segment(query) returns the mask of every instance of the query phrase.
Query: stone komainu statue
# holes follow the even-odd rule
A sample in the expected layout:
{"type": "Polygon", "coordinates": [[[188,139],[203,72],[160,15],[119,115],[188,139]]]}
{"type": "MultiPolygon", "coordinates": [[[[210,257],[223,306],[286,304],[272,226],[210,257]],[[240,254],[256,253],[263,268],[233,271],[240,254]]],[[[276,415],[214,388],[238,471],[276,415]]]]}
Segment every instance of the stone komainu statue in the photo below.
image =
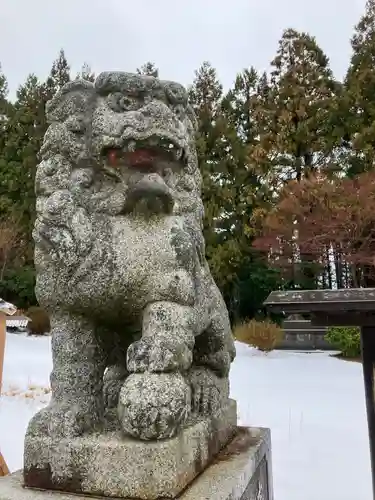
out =
{"type": "Polygon", "coordinates": [[[50,404],[32,419],[27,432],[29,436],[48,436],[74,437],[100,429],[105,415],[115,408],[122,428],[126,433],[144,440],[171,437],[195,415],[211,415],[227,402],[229,389],[228,374],[235,352],[227,311],[221,295],[212,278],[206,261],[202,225],[203,208],[200,193],[201,181],[195,148],[194,118],[184,87],[151,77],[118,72],[100,74],[95,83],[76,80],[65,85],[46,107],[50,125],[45,136],[36,177],[37,215],[34,231],[37,278],[36,291],[39,302],[50,314],[52,329],[53,371],[51,375],[52,398],[50,404]]]}

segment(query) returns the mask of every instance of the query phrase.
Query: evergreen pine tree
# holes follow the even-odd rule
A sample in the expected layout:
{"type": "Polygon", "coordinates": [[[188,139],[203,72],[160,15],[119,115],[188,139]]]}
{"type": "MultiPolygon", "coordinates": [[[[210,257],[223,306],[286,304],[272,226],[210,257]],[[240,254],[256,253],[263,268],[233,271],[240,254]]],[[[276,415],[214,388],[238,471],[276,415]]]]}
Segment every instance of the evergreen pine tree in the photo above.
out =
{"type": "Polygon", "coordinates": [[[264,122],[261,147],[273,153],[274,172],[285,180],[292,179],[300,179],[313,168],[326,168],[332,164],[335,147],[333,138],[334,130],[329,128],[332,122],[331,116],[336,96],[340,86],[334,79],[329,66],[329,60],[312,36],[289,29],[283,33],[276,56],[272,62],[271,81],[267,90],[268,96],[264,110],[264,122]]]}
{"type": "MultiPolygon", "coordinates": [[[[32,252],[31,237],[29,229],[30,225],[25,214],[27,204],[26,199],[30,188],[33,189],[18,160],[19,156],[19,146],[18,135],[23,132],[27,125],[24,121],[16,122],[16,107],[7,98],[7,80],[4,74],[0,71],[0,203],[0,247],[1,261],[0,284],[0,294],[4,299],[14,302],[20,307],[35,303],[34,286],[34,268],[32,262],[32,252]],[[23,188],[22,182],[26,182],[23,188]]],[[[34,131],[29,130],[29,138],[33,136],[34,131]]]]}
{"type": "Polygon", "coordinates": [[[12,110],[12,104],[7,100],[8,94],[8,86],[7,79],[1,69],[1,64],[0,66],[0,162],[2,154],[6,141],[6,125],[12,110]]]}
{"type": "Polygon", "coordinates": [[[137,68],[137,73],[141,75],[150,76],[152,76],[158,78],[159,76],[159,71],[155,64],[152,62],[147,62],[139,68],[137,68]]]}
{"type": "MultiPolygon", "coordinates": [[[[220,113],[220,104],[222,96],[222,87],[217,77],[216,71],[208,62],[204,62],[196,72],[195,80],[189,90],[189,98],[196,115],[198,124],[197,137],[197,151],[199,164],[202,176],[203,190],[202,195],[205,208],[204,231],[206,241],[208,258],[212,261],[216,255],[215,249],[218,238],[216,228],[218,217],[221,215],[222,209],[218,196],[218,174],[218,166],[217,143],[219,136],[217,124],[220,113]]],[[[219,274],[219,266],[213,266],[217,279],[219,274]]]]}
{"type": "Polygon", "coordinates": [[[3,72],[2,73],[1,64],[0,66],[0,115],[6,114],[8,109],[8,102],[7,98],[8,94],[8,86],[7,79],[3,72]]]}
{"type": "Polygon", "coordinates": [[[57,58],[53,63],[51,68],[50,73],[44,85],[45,93],[46,93],[45,100],[46,102],[51,99],[58,90],[71,80],[70,75],[70,67],[68,63],[63,49],[61,49],[57,58]]]}
{"type": "Polygon", "coordinates": [[[96,77],[95,73],[92,71],[91,67],[88,63],[84,63],[82,67],[80,72],[76,74],[76,79],[81,79],[86,80],[92,82],[94,82],[96,77]]]}
{"type": "MultiPolygon", "coordinates": [[[[260,158],[266,168],[265,179],[277,194],[286,182],[293,179],[299,181],[313,172],[321,169],[327,172],[333,172],[338,169],[337,160],[337,151],[342,141],[338,137],[333,117],[336,113],[337,97],[341,87],[335,80],[330,69],[328,59],[313,37],[306,33],[300,33],[290,28],[284,32],[279,44],[277,54],[272,63],[271,79],[266,89],[267,98],[262,102],[258,112],[260,127],[260,140],[253,153],[255,159],[260,158]]],[[[310,256],[301,255],[297,280],[302,288],[315,288],[317,269],[310,256]]]]}
{"type": "Polygon", "coordinates": [[[355,28],[355,32],[351,40],[352,50],[352,57],[345,81],[345,109],[346,113],[345,120],[348,126],[348,132],[350,139],[350,147],[347,158],[348,172],[351,177],[363,172],[373,169],[375,154],[375,106],[374,102],[375,88],[375,0],[367,0],[364,14],[355,28]]]}
{"type": "Polygon", "coordinates": [[[34,181],[38,154],[46,127],[44,112],[44,88],[35,75],[30,75],[23,86],[18,89],[16,102],[14,104],[12,113],[6,125],[6,143],[2,153],[0,199],[0,213],[8,213],[16,211],[23,224],[27,238],[31,246],[31,228],[33,223],[35,210],[34,181]]]}
{"type": "Polygon", "coordinates": [[[236,300],[234,310],[239,318],[252,317],[260,312],[263,302],[271,290],[279,287],[279,278],[278,273],[271,269],[266,258],[253,248],[253,243],[257,233],[257,228],[254,222],[254,215],[259,211],[266,210],[269,197],[267,186],[263,181],[258,166],[253,159],[251,153],[259,142],[259,124],[257,118],[257,110],[264,98],[262,94],[266,92],[264,85],[267,81],[265,75],[259,76],[256,70],[251,67],[238,74],[233,87],[223,100],[222,107],[229,124],[226,151],[223,151],[223,158],[227,165],[228,179],[233,195],[231,199],[231,217],[226,218],[226,232],[236,244],[238,258],[236,264],[236,278],[233,283],[231,294],[236,300]]]}
{"type": "Polygon", "coordinates": [[[204,226],[204,233],[206,244],[206,254],[213,274],[230,308],[232,304],[231,291],[236,277],[235,270],[238,257],[237,246],[226,229],[228,218],[232,216],[232,206],[233,192],[232,187],[228,181],[228,169],[229,157],[226,150],[228,141],[229,125],[222,109],[223,89],[218,79],[216,71],[208,62],[204,62],[196,72],[195,80],[189,90],[190,102],[197,117],[198,126],[196,143],[199,163],[202,176],[202,197],[205,209],[204,226]]]}
{"type": "Polygon", "coordinates": [[[197,115],[199,125],[197,139],[198,156],[203,179],[203,199],[205,208],[204,232],[207,245],[207,255],[212,270],[228,305],[232,321],[257,312],[266,296],[276,283],[274,279],[270,285],[270,277],[276,275],[271,270],[267,275],[268,267],[266,262],[260,262],[256,251],[251,247],[254,236],[251,220],[253,211],[258,204],[257,196],[262,192],[259,179],[249,162],[249,149],[256,139],[257,130],[252,111],[256,97],[258,78],[254,69],[247,70],[237,76],[234,87],[227,95],[223,95],[222,87],[217,77],[215,69],[208,63],[204,63],[196,73],[196,78],[190,92],[190,100],[197,115]],[[250,274],[254,277],[251,281],[250,274]]]}

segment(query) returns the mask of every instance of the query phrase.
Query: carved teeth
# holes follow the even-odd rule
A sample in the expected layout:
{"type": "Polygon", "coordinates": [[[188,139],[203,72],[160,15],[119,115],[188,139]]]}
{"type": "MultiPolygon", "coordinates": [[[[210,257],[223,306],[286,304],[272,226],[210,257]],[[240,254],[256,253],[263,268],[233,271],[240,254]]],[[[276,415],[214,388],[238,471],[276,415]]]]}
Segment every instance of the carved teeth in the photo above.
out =
{"type": "MultiPolygon", "coordinates": [[[[164,138],[151,137],[146,141],[149,147],[160,147],[165,150],[172,154],[174,158],[178,161],[185,161],[185,153],[184,149],[173,143],[164,138]]],[[[124,152],[135,152],[137,149],[137,140],[130,140],[126,144],[124,148],[124,152]]]]}
{"type": "Polygon", "coordinates": [[[184,152],[182,148],[175,150],[175,156],[177,160],[181,160],[183,158],[184,152]]]}
{"type": "Polygon", "coordinates": [[[127,145],[127,150],[130,152],[134,152],[136,149],[136,142],[134,141],[129,141],[129,143],[127,145]]]}

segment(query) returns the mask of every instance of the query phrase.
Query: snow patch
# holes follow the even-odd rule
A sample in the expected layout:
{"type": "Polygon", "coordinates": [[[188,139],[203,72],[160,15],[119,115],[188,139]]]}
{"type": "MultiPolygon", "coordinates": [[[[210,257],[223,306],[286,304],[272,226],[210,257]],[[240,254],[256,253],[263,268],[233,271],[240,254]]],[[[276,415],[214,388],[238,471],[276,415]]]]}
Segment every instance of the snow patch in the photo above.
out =
{"type": "MultiPolygon", "coordinates": [[[[237,357],[231,370],[231,394],[238,402],[239,424],[271,428],[272,435],[275,500],[371,500],[371,478],[364,393],[361,364],[341,361],[323,352],[307,354],[293,352],[275,351],[267,354],[237,342],[237,357]]],[[[8,334],[5,355],[3,395],[0,399],[0,448],[11,471],[22,468],[24,435],[30,418],[49,401],[49,374],[52,367],[49,337],[28,337],[21,335],[8,334]]]]}

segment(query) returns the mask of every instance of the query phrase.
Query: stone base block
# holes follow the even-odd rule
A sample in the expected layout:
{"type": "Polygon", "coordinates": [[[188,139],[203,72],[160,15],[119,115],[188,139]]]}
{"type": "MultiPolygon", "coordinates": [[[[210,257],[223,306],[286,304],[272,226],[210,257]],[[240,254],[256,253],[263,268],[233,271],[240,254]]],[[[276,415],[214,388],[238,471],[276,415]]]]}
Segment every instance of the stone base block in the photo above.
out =
{"type": "MultiPolygon", "coordinates": [[[[273,500],[271,456],[271,444],[270,433],[268,429],[250,428],[239,428],[234,439],[220,453],[210,466],[189,485],[182,494],[178,496],[179,500],[273,500]]],[[[22,484],[22,472],[0,479],[0,500],[88,500],[89,498],[113,499],[113,497],[96,497],[81,495],[74,495],[52,491],[42,491],[24,488],[22,484]]],[[[130,474],[126,474],[127,479],[131,481],[130,474]]],[[[160,475],[169,471],[160,470],[160,475]]],[[[148,499],[155,499],[155,496],[149,496],[148,499]]],[[[150,477],[151,483],[154,478],[150,477]]]]}
{"type": "Polygon", "coordinates": [[[173,499],[185,489],[208,465],[235,435],[237,423],[236,403],[230,399],[228,404],[213,418],[203,418],[193,425],[187,427],[175,438],[161,441],[145,442],[122,436],[119,431],[108,431],[102,434],[84,436],[80,438],[62,440],[58,441],[47,437],[26,437],[25,448],[24,480],[27,487],[61,491],[95,496],[149,500],[164,499],[173,499]]]}

